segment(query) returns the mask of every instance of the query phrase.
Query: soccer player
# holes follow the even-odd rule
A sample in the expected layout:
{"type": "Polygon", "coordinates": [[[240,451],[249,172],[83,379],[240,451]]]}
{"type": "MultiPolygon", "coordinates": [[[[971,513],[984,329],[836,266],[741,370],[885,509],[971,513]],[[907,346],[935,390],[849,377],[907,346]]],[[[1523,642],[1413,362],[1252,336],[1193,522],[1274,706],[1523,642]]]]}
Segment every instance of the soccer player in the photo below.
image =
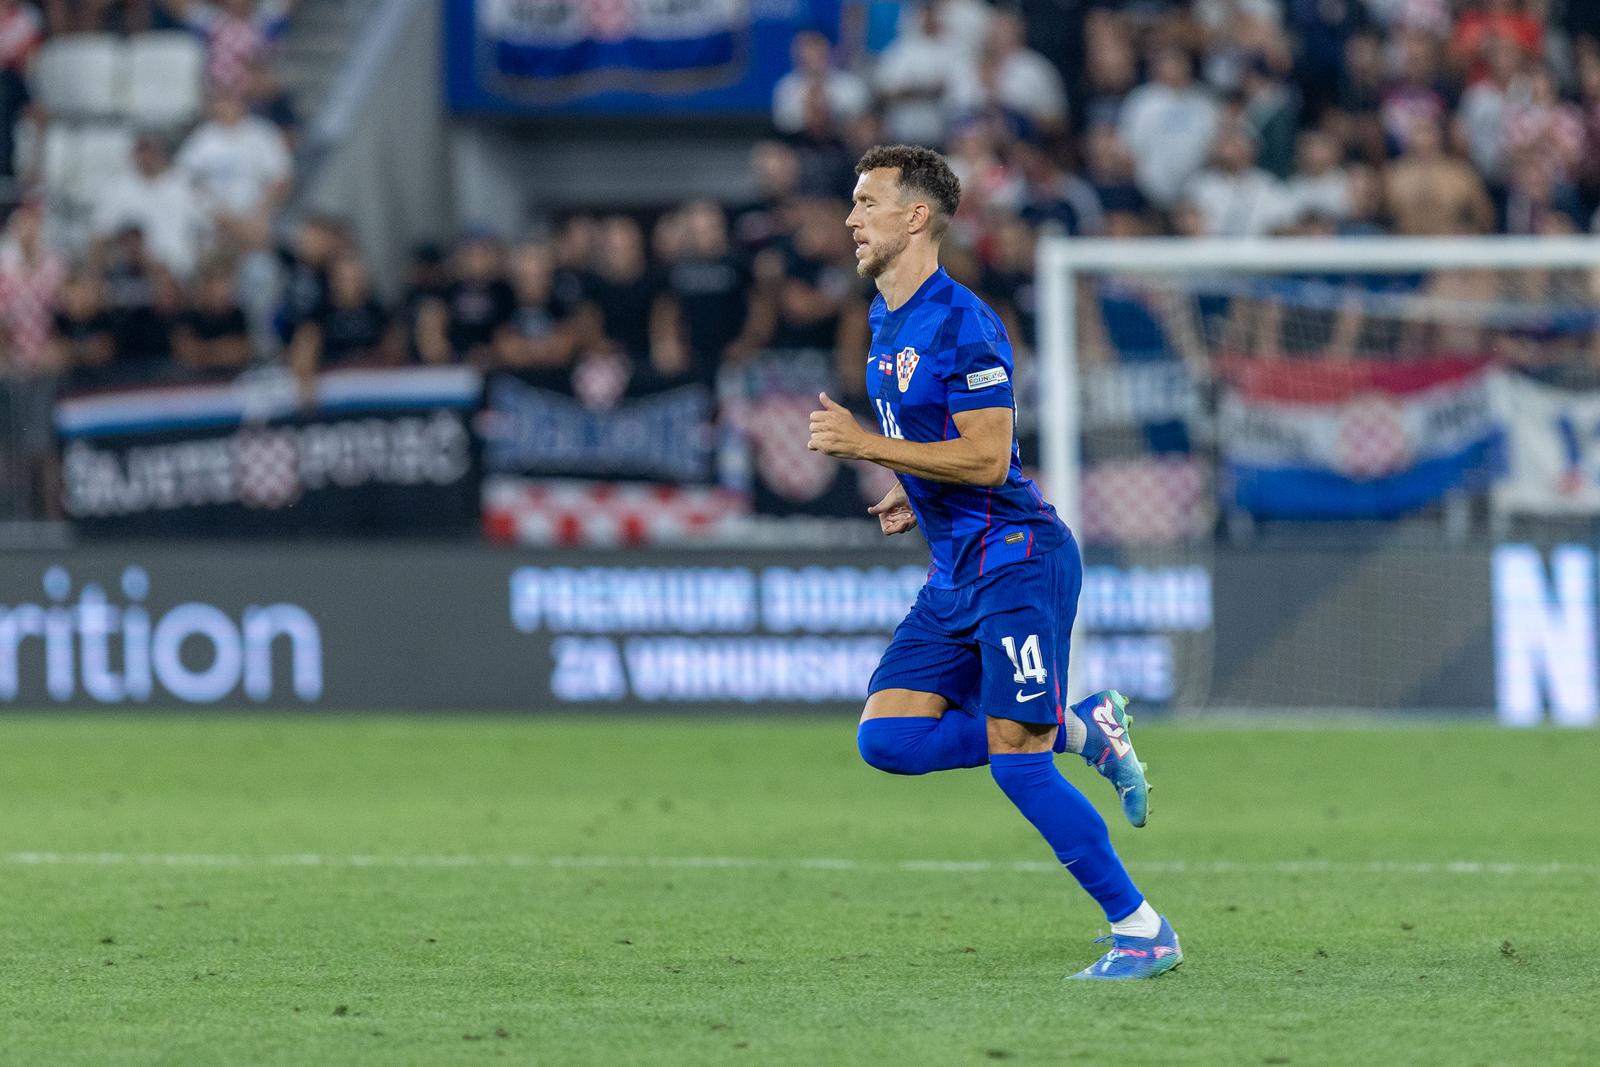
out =
{"type": "Polygon", "coordinates": [[[859,273],[876,281],[866,379],[881,433],[871,433],[824,393],[810,420],[809,448],[837,457],[871,461],[897,472],[899,485],[870,510],[887,536],[922,527],[933,554],[929,577],[873,674],[858,734],[859,751],[868,765],[906,776],[987,764],[996,783],[1102,909],[1111,924],[1111,949],[1076,979],[1154,978],[1183,960],[1176,933],[1138,891],[1111,845],[1107,827],[1092,805],[1055,769],[1055,752],[1076,752],[1111,781],[1133,826],[1146,823],[1148,785],[1130,739],[1124,698],[1109,690],[1067,707],[1061,695],[1083,570],[1072,533],[1021,471],[1015,433],[1011,346],[997,314],[938,266],[939,244],[960,204],[960,184],[941,155],[921,147],[879,145],[860,158],[848,227],[855,242],[859,273]]]}

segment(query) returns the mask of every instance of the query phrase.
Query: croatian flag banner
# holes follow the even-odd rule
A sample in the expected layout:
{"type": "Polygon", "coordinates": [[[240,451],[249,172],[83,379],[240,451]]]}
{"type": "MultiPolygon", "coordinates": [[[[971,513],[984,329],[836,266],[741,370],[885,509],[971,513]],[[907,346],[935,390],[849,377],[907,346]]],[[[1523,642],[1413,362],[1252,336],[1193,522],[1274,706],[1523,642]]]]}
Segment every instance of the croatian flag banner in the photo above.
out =
{"type": "Polygon", "coordinates": [[[736,59],[736,46],[748,23],[748,12],[740,0],[506,0],[486,0],[479,7],[481,32],[494,51],[494,65],[501,73],[523,79],[565,84],[570,91],[574,80],[652,79],[667,75],[710,77],[736,59]]]}
{"type": "Polygon", "coordinates": [[[1493,365],[1486,358],[1439,358],[1393,364],[1366,362],[1307,362],[1239,359],[1222,361],[1223,393],[1218,411],[1225,491],[1237,508],[1263,519],[1393,518],[1433,502],[1455,488],[1481,488],[1502,464],[1501,431],[1492,400],[1493,365]]]}
{"type": "Polygon", "coordinates": [[[841,25],[841,0],[444,0],[447,101],[455,112],[538,116],[753,116],[769,114],[774,86],[789,71],[791,42],[797,33],[811,29],[837,40],[841,25]]]}

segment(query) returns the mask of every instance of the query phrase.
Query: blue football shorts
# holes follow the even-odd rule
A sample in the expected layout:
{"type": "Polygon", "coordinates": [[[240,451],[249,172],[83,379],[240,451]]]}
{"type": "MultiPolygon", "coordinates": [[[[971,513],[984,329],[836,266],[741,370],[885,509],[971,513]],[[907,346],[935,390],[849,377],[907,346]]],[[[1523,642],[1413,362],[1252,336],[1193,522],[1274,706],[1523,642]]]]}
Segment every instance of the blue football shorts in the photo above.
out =
{"type": "Polygon", "coordinates": [[[1008,564],[963,587],[948,590],[924,585],[906,618],[899,625],[869,683],[869,693],[896,688],[935,693],[970,714],[1041,724],[1059,724],[1064,714],[1063,693],[1073,625],[1082,583],[1082,564],[1077,544],[1069,537],[1060,547],[1042,555],[1008,564]]]}

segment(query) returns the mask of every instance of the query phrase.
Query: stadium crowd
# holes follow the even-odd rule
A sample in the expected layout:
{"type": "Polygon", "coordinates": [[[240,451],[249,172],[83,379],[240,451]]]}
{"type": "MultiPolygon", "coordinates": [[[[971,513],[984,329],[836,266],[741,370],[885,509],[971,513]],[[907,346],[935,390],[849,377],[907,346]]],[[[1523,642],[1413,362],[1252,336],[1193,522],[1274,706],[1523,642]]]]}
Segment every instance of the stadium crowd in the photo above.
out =
{"type": "MultiPolygon", "coordinates": [[[[1593,230],[1600,188],[1600,5],[1558,0],[1103,0],[1080,6],[1077,49],[1052,48],[1060,29],[978,0],[901,4],[853,0],[841,40],[805,33],[793,42],[792,69],[773,92],[772,136],[751,150],[752,197],[744,203],[690,202],[647,214],[555,217],[523,236],[474,227],[447,244],[416,249],[404,293],[378,294],[340,219],[306,217],[281,241],[274,224],[291,182],[294,117],[273,77],[273,44],[289,13],[285,0],[107,0],[91,4],[0,2],[0,99],[18,132],[12,162],[21,194],[0,238],[0,366],[8,374],[83,385],[232,373],[254,363],[282,361],[305,380],[331,364],[462,361],[571,375],[604,393],[630,381],[711,380],[720,366],[763,349],[861,350],[870,286],[857,277],[844,221],[854,159],[873,143],[910,140],[943,148],[964,182],[964,202],[944,252],[949,270],[999,307],[1024,347],[1034,330],[1033,252],[1039,234],[1104,235],[1566,234],[1593,230]],[[38,189],[37,128],[49,121],[27,94],[28,58],[46,32],[130,31],[154,25],[190,27],[206,43],[207,116],[190,130],[146,130],[75,242],[56,241],[50,203],[38,189]]],[[[1090,354],[1182,347],[1171,322],[1145,309],[1128,315],[1109,298],[1087,324],[1090,354]]],[[[1319,345],[1361,334],[1330,323],[1319,345]]],[[[840,358],[847,390],[860,361],[840,358]]]]}

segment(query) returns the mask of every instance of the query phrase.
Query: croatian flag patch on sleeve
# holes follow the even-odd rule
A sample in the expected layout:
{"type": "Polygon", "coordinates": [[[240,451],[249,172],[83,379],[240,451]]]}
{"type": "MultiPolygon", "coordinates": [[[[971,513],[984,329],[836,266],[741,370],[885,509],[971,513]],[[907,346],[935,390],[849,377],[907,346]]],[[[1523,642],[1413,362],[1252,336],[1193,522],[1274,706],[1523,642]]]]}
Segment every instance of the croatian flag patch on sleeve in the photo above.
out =
{"type": "Polygon", "coordinates": [[[967,389],[973,390],[987,387],[1007,381],[1007,373],[1004,367],[996,367],[987,370],[966,374],[967,389]]]}

